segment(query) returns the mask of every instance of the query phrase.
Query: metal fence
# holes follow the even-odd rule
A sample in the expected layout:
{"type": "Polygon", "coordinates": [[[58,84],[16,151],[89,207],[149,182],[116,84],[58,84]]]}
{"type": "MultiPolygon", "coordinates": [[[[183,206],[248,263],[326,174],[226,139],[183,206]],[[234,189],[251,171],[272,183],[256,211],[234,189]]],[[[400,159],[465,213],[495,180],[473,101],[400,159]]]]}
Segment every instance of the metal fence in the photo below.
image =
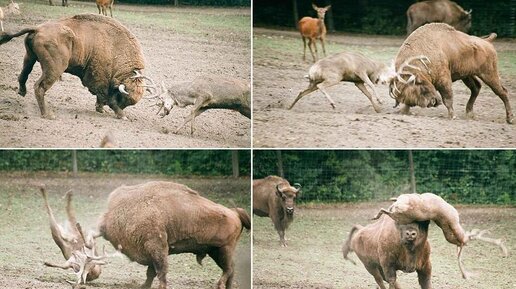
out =
{"type": "MultiPolygon", "coordinates": [[[[316,150],[301,151],[297,150],[278,151],[254,150],[253,155],[253,178],[260,178],[270,175],[282,175],[292,183],[297,182],[303,184],[301,202],[350,202],[374,200],[386,200],[393,196],[411,192],[409,150],[342,150],[338,151],[316,150]]],[[[417,192],[432,192],[442,196],[452,203],[469,203],[516,204],[516,153],[512,150],[414,150],[413,154],[414,174],[417,192]]]]}

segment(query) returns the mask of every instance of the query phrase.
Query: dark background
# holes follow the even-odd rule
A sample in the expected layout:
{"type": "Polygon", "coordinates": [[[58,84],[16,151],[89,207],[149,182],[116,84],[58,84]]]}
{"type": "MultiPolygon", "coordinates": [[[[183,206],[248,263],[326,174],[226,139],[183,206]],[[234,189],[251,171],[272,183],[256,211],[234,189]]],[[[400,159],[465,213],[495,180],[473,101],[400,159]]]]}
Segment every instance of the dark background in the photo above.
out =
{"type": "MultiPolygon", "coordinates": [[[[326,24],[328,28],[334,27],[335,31],[371,34],[404,35],[406,31],[406,11],[410,5],[416,2],[412,0],[400,0],[396,1],[388,0],[313,0],[317,6],[333,5],[326,15],[326,24]]],[[[472,8],[472,26],[469,34],[478,35],[484,35],[494,32],[500,37],[516,37],[516,0],[493,0],[489,1],[479,0],[460,0],[456,2],[467,11],[472,8]]],[[[254,0],[253,5],[253,26],[276,27],[295,29],[295,22],[305,16],[317,17],[316,12],[312,9],[310,0],[254,0]],[[298,16],[294,17],[294,2],[297,6],[298,16]]]]}
{"type": "MultiPolygon", "coordinates": [[[[276,151],[254,150],[253,155],[253,178],[262,178],[269,175],[282,175],[291,183],[299,183],[303,186],[299,202],[336,202],[383,201],[403,193],[410,193],[410,171],[408,150],[308,150],[304,151],[294,150],[276,151]]],[[[453,203],[472,203],[516,205],[516,151],[512,150],[412,150],[416,187],[418,193],[431,192],[439,195],[453,203]]]]}

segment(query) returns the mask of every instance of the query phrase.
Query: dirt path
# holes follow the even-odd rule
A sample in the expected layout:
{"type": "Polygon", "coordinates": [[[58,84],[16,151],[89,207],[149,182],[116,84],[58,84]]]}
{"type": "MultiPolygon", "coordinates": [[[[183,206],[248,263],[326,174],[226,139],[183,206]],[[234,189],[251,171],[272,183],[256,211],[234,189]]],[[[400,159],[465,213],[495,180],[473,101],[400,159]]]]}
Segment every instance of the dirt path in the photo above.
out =
{"type": "MultiPolygon", "coordinates": [[[[17,94],[18,85],[17,78],[21,70],[25,52],[22,37],[1,46],[0,61],[0,147],[66,148],[71,147],[85,148],[98,147],[102,138],[107,132],[111,132],[118,147],[149,148],[196,147],[250,147],[250,121],[236,112],[224,110],[209,110],[196,118],[196,131],[192,137],[189,133],[189,128],[184,128],[177,134],[172,133],[189,113],[191,108],[175,108],[168,117],[162,118],[156,115],[156,107],[150,107],[155,101],[144,99],[136,105],[124,109],[130,121],[116,119],[113,112],[106,107],[108,113],[100,114],[95,111],[95,96],[90,94],[77,77],[67,74],[49,90],[46,96],[47,102],[56,115],[57,120],[47,120],[41,118],[32,87],[42,73],[38,62],[27,82],[28,93],[24,98],[17,94]]],[[[158,25],[136,24],[132,23],[123,23],[140,41],[146,61],[146,74],[158,81],[172,82],[190,80],[199,74],[208,73],[231,76],[250,80],[250,32],[239,33],[231,28],[225,30],[215,29],[200,35],[194,35],[177,32],[174,27],[165,29],[158,25]]],[[[165,13],[170,12],[170,17],[176,17],[177,11],[167,7],[146,7],[116,4],[115,17],[125,12],[128,17],[140,17],[145,20],[151,18],[156,12],[165,13]]],[[[10,18],[5,24],[7,30],[14,31],[43,22],[53,17],[43,18],[39,12],[24,9],[23,15],[10,18]]],[[[184,8],[181,12],[188,16],[233,14],[249,17],[250,12],[245,9],[232,9],[184,8]]],[[[74,9],[82,9],[96,14],[94,3],[70,2],[72,7],[66,8],[55,6],[54,9],[68,13],[74,9]]]]}
{"type": "MultiPolygon", "coordinates": [[[[286,109],[298,94],[307,87],[308,81],[304,78],[311,63],[302,63],[302,43],[295,31],[282,31],[259,28],[254,30],[254,43],[281,39],[281,43],[294,44],[281,52],[281,48],[254,52],[254,138],[253,142],[255,147],[276,147],[381,148],[405,148],[409,147],[422,148],[457,147],[516,147],[516,126],[505,124],[505,111],[502,101],[484,84],[475,105],[476,119],[467,119],[465,115],[465,106],[469,97],[469,90],[460,82],[454,83],[454,107],[458,119],[451,121],[447,119],[447,109],[443,106],[430,109],[411,109],[412,115],[400,115],[397,108],[392,108],[394,102],[388,95],[388,86],[378,86],[378,91],[383,102],[381,113],[375,113],[367,98],[352,83],[345,83],[328,89],[338,107],[334,111],[320,92],[316,92],[301,99],[291,111],[286,109]]],[[[341,50],[367,51],[374,59],[392,59],[403,41],[400,37],[347,35],[329,35],[330,42],[341,50]]],[[[510,93],[510,101],[514,107],[516,103],[516,71],[511,71],[512,75],[502,74],[502,82],[510,93]]],[[[514,40],[496,40],[495,45],[499,52],[515,53],[516,48],[514,40]]],[[[513,64],[499,62],[499,67],[514,67],[513,64]]]]}

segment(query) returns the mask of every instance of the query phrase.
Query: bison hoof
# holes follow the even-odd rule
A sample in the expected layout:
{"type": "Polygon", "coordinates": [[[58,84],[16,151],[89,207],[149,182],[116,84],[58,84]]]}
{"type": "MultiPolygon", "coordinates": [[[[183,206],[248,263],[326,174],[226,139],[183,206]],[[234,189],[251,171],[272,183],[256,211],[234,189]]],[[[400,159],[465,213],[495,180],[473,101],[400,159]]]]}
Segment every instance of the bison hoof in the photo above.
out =
{"type": "Polygon", "coordinates": [[[26,94],[26,88],[24,87],[20,87],[18,91],[18,94],[21,96],[25,96],[26,94]]]}
{"type": "Polygon", "coordinates": [[[513,122],[513,116],[511,116],[513,115],[509,116],[506,118],[506,122],[509,124],[512,124],[513,122]]]}

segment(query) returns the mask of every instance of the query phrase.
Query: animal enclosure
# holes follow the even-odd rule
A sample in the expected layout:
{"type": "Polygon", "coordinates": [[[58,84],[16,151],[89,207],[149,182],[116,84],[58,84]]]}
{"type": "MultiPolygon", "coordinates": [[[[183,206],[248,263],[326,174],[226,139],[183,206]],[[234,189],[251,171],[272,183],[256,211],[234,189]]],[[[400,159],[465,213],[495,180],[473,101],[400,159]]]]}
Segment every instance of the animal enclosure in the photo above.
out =
{"type": "MultiPolygon", "coordinates": [[[[0,255],[0,288],[28,288],[35,287],[44,289],[71,288],[64,280],[72,280],[76,277],[72,272],[43,266],[43,262],[61,263],[64,261],[59,249],[53,242],[48,225],[48,218],[37,185],[45,184],[49,201],[59,224],[65,220],[65,192],[71,189],[74,195],[73,202],[78,220],[85,231],[94,228],[100,214],[106,211],[108,195],[116,188],[122,185],[134,185],[156,180],[171,181],[184,184],[197,191],[204,197],[228,207],[239,206],[250,212],[250,178],[205,177],[190,177],[186,178],[161,174],[127,174],[82,172],[75,177],[65,171],[57,172],[46,171],[32,172],[18,170],[10,172],[2,171],[0,179],[0,233],[3,237],[0,243],[1,250],[0,255]]],[[[168,256],[169,272],[167,277],[169,288],[209,288],[215,285],[222,273],[220,269],[211,258],[205,258],[201,267],[193,254],[180,254],[168,256]]],[[[108,264],[102,266],[102,273],[98,279],[86,284],[86,288],[139,288],[145,279],[146,267],[130,261],[123,255],[108,257],[108,264]]],[[[248,289],[250,280],[250,234],[244,230],[237,245],[235,257],[236,268],[234,288],[248,289]]],[[[102,238],[97,238],[97,246],[101,251],[104,244],[109,254],[115,253],[115,248],[102,238]]],[[[155,279],[153,289],[158,287],[155,279]]]]}
{"type": "MultiPolygon", "coordinates": [[[[125,110],[129,121],[116,120],[111,109],[102,114],[95,111],[95,97],[83,86],[78,78],[66,73],[53,86],[47,93],[45,98],[57,119],[52,121],[41,118],[32,87],[41,75],[40,63],[36,63],[27,83],[27,94],[24,98],[17,94],[18,84],[17,78],[21,71],[25,52],[23,36],[1,46],[0,65],[0,129],[3,133],[0,139],[0,147],[99,147],[103,137],[110,131],[116,147],[250,147],[250,120],[236,112],[216,109],[204,113],[196,119],[198,128],[192,137],[186,129],[173,133],[190,113],[190,108],[176,108],[164,119],[156,115],[158,108],[151,106],[156,102],[144,98],[135,105],[125,110]]],[[[177,7],[126,5],[116,3],[112,16],[130,30],[140,42],[145,60],[145,74],[157,82],[191,81],[197,76],[207,73],[234,77],[250,81],[251,62],[250,57],[250,8],[177,7]]],[[[10,15],[9,25],[4,25],[7,31],[12,32],[38,25],[46,21],[82,13],[99,13],[94,2],[68,2],[69,7],[51,6],[46,1],[23,3],[21,15],[10,15]]]]}
{"type": "MultiPolygon", "coordinates": [[[[326,90],[335,101],[336,109],[331,109],[322,93],[315,92],[301,99],[291,111],[287,109],[300,92],[307,88],[308,82],[305,78],[312,63],[302,61],[303,53],[303,43],[299,33],[292,30],[277,30],[261,28],[254,28],[253,73],[254,77],[253,106],[254,113],[253,126],[254,137],[253,141],[254,147],[284,147],[288,148],[303,147],[338,148],[394,148],[499,147],[516,147],[516,128],[505,123],[505,110],[502,102],[487,85],[483,84],[474,107],[476,115],[475,119],[468,119],[465,112],[467,103],[470,96],[470,90],[461,82],[454,83],[452,88],[454,93],[454,107],[457,119],[449,121],[444,104],[434,108],[418,108],[411,111],[412,115],[399,115],[399,108],[393,108],[395,102],[389,95],[388,86],[377,85],[376,89],[383,104],[378,106],[382,111],[377,114],[361,92],[351,83],[342,83],[326,90]]],[[[338,33],[328,33],[326,46],[328,55],[345,51],[361,53],[374,60],[390,65],[405,37],[387,36],[369,36],[338,33]]],[[[510,103],[516,103],[516,95],[513,91],[516,86],[516,48],[512,39],[498,39],[493,42],[498,55],[498,66],[502,84],[508,89],[510,103]]]]}

